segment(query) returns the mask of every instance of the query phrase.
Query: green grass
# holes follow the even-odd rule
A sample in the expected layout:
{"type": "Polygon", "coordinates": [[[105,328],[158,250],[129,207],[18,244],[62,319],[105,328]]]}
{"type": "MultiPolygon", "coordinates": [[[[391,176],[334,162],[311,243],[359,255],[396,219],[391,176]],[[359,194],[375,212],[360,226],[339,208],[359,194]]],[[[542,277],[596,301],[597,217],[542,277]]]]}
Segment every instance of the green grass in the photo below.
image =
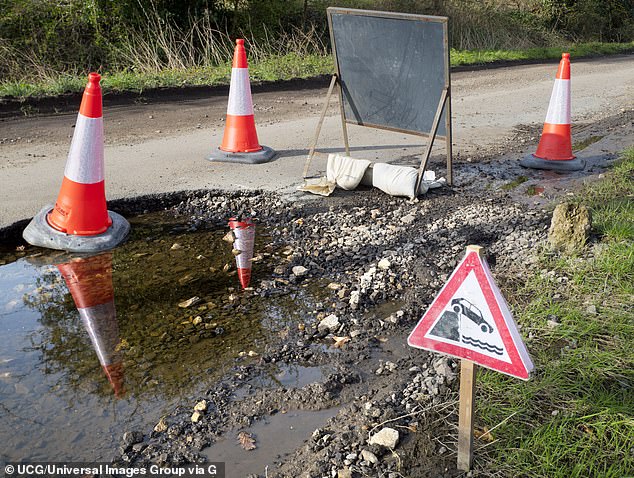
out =
{"type": "Polygon", "coordinates": [[[508,191],[513,189],[527,181],[528,181],[528,177],[522,175],[511,181],[502,185],[501,189],[504,190],[508,191]]]}
{"type": "Polygon", "coordinates": [[[483,64],[502,61],[526,61],[552,59],[556,59],[561,58],[562,52],[570,52],[572,61],[576,58],[603,55],[607,55],[627,53],[634,51],[634,42],[624,43],[606,43],[592,42],[590,43],[582,43],[565,47],[555,47],[533,48],[521,50],[480,50],[462,51],[452,50],[451,55],[451,60],[452,66],[483,64]]]}
{"type": "MultiPolygon", "coordinates": [[[[177,87],[187,85],[227,85],[230,79],[230,62],[223,65],[213,67],[166,70],[156,73],[143,73],[132,71],[123,71],[107,72],[103,74],[102,86],[105,93],[126,91],[139,92],[150,89],[165,87],[177,87]]],[[[572,59],[587,56],[614,54],[634,51],[634,42],[629,43],[586,43],[574,45],[569,48],[536,48],[524,50],[487,50],[463,51],[451,50],[451,66],[483,64],[500,61],[521,61],[560,58],[562,51],[570,51],[572,59]]],[[[251,62],[250,73],[253,82],[286,80],[332,74],[335,70],[331,55],[299,55],[291,52],[290,54],[272,56],[256,62],[251,62]]],[[[85,86],[86,78],[83,74],[62,74],[45,80],[0,81],[0,97],[54,96],[66,93],[81,92],[85,86]]]]}
{"type": "Polygon", "coordinates": [[[486,473],[501,472],[504,476],[549,477],[634,477],[634,200],[634,147],[625,152],[618,165],[601,181],[586,187],[575,199],[589,206],[593,215],[594,253],[574,257],[560,256],[544,250],[539,270],[527,276],[524,286],[504,291],[515,303],[514,308],[529,350],[536,366],[533,379],[524,382],[485,370],[478,378],[477,419],[479,429],[501,425],[492,432],[494,442],[477,452],[486,442],[476,444],[476,465],[486,473]]]}
{"type": "MultiPolygon", "coordinates": [[[[101,84],[104,92],[120,92],[124,91],[141,92],[145,90],[166,87],[217,85],[228,85],[231,77],[231,63],[213,67],[166,70],[156,73],[141,73],[130,71],[125,71],[103,74],[101,84]]],[[[333,62],[331,56],[286,54],[288,55],[270,57],[262,61],[250,64],[250,75],[252,82],[277,81],[311,77],[333,73],[333,62]]],[[[6,81],[0,83],[0,96],[28,97],[33,96],[52,96],[74,92],[81,92],[85,86],[86,80],[84,76],[76,75],[62,75],[44,82],[6,81]]]]}

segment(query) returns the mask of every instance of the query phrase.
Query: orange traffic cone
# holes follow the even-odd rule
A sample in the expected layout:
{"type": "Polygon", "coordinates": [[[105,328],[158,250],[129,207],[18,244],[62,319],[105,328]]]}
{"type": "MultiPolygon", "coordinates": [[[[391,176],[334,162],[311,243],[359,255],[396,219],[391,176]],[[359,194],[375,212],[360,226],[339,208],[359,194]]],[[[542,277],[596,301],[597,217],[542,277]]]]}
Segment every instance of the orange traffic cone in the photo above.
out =
{"type": "Polygon", "coordinates": [[[224,161],[241,163],[256,164],[269,161],[275,156],[275,151],[268,147],[259,145],[255,123],[248,68],[247,58],[243,39],[237,39],[234,54],[225,129],[222,143],[218,150],[212,153],[208,159],[214,161],[224,161]]]}
{"type": "Polygon", "coordinates": [[[102,99],[100,84],[100,75],[91,72],[83,96],[65,169],[63,182],[54,208],[47,206],[36,216],[24,232],[24,238],[33,245],[78,252],[93,252],[113,248],[124,239],[129,230],[129,225],[125,219],[107,210],[105,192],[102,99]]]}
{"type": "Polygon", "coordinates": [[[536,153],[527,156],[519,162],[521,166],[533,168],[566,171],[571,171],[583,169],[585,165],[584,161],[576,158],[572,152],[571,129],[571,97],[570,74],[570,53],[563,53],[559,66],[547,113],[541,138],[536,153]]]}
{"type": "Polygon", "coordinates": [[[57,265],[70,291],[84,326],[88,333],[101,365],[118,398],[123,392],[123,366],[121,354],[118,348],[120,341],[118,325],[114,301],[114,293],[112,281],[112,253],[108,253],[87,258],[74,259],[68,262],[57,265]]]}
{"type": "Polygon", "coordinates": [[[229,225],[234,234],[234,238],[233,247],[236,252],[236,263],[240,282],[243,289],[248,287],[251,278],[253,251],[254,253],[255,229],[255,225],[249,217],[240,222],[237,218],[230,218],[229,225]]]}
{"type": "Polygon", "coordinates": [[[91,73],[83,96],[65,169],[63,182],[54,209],[48,214],[48,222],[56,230],[76,235],[96,235],[105,231],[112,223],[107,213],[105,193],[102,100],[99,74],[91,73]]]}

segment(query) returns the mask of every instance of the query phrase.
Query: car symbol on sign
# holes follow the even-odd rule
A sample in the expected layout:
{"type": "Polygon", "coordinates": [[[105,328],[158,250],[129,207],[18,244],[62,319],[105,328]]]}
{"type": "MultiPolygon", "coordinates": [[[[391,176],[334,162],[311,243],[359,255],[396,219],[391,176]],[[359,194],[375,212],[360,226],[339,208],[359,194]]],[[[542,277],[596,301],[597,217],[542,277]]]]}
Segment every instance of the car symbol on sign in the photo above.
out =
{"type": "Polygon", "coordinates": [[[451,301],[451,306],[455,313],[460,313],[478,325],[483,333],[492,333],[493,327],[484,319],[480,310],[473,304],[463,298],[456,298],[451,301]]]}

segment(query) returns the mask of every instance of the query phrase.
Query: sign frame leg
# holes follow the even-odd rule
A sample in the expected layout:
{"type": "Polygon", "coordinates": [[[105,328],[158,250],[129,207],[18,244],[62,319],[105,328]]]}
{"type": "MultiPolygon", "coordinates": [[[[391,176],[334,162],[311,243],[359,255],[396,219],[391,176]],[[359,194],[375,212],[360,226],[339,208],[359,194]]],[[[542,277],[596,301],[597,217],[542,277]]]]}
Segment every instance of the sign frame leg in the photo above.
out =
{"type": "Polygon", "coordinates": [[[457,465],[458,469],[462,471],[468,471],[471,469],[473,453],[473,427],[477,366],[474,362],[466,359],[461,359],[459,411],[458,442],[457,465]]]}
{"type": "MultiPolygon", "coordinates": [[[[418,171],[418,175],[415,188],[416,196],[418,193],[420,186],[432,149],[437,133],[442,113],[446,106],[449,93],[449,88],[445,87],[442,92],[437,108],[428,140],[427,146],[424,155],[422,156],[418,171]]],[[[452,142],[449,137],[447,141],[452,142]]]]}
{"type": "MultiPolygon", "coordinates": [[[[335,85],[338,83],[338,77],[336,73],[332,77],[326,97],[326,101],[321,114],[315,133],[312,144],[309,151],[308,155],[306,159],[303,173],[303,177],[305,180],[308,176],[309,167],[316,150],[317,145],[324,120],[328,109],[335,85]]],[[[347,146],[347,134],[346,137],[346,148],[347,146]]]]}

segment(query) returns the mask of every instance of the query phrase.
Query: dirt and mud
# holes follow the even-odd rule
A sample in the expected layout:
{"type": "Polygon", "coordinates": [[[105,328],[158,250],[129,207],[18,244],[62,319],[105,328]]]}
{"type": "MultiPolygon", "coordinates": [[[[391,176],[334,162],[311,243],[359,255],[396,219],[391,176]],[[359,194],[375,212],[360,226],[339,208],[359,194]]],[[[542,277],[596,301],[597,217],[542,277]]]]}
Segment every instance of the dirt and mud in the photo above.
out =
{"type": "MultiPolygon", "coordinates": [[[[388,197],[373,189],[354,193],[339,192],[333,197],[304,204],[265,194],[231,195],[213,192],[194,194],[175,206],[175,213],[187,217],[195,227],[223,223],[222,211],[251,216],[272,229],[272,243],[285,249],[286,260],[274,269],[274,274],[243,293],[270,297],[289,294],[313,277],[320,280],[329,297],[314,313],[314,320],[287,331],[260,356],[243,358],[229,376],[164,419],[164,431],[137,430],[138,444],[123,442],[118,459],[121,463],[185,463],[233,457],[243,473],[234,476],[335,477],[359,476],[414,477],[462,476],[456,469],[456,361],[408,348],[405,339],[463,253],[466,245],[476,243],[485,247],[495,275],[503,290],[535,270],[536,252],[544,242],[550,219],[549,206],[574,191],[585,181],[596,179],[618,157],[607,145],[626,146],[632,142],[632,111],[588,125],[577,133],[590,139],[583,153],[589,165],[585,174],[561,175],[510,167],[508,159],[494,155],[461,166],[456,173],[463,187],[434,191],[419,200],[410,201],[388,197]],[[258,387],[252,381],[276,363],[315,367],[329,365],[318,381],[298,387],[258,387]],[[279,450],[275,416],[297,413],[295,420],[282,422],[291,430],[305,421],[314,425],[310,412],[330,410],[333,416],[279,450]],[[277,455],[251,460],[238,443],[239,432],[248,432],[264,451],[273,450],[277,455]],[[370,443],[370,438],[385,426],[399,431],[399,444],[393,449],[370,443]],[[204,399],[208,409],[197,424],[190,421],[194,405],[204,399]],[[324,318],[335,315],[338,323],[333,329],[319,328],[324,318]],[[307,271],[297,276],[292,267],[303,266],[307,271]],[[232,443],[234,454],[225,454],[232,443]]],[[[519,130],[512,143],[516,145],[538,133],[536,129],[519,130]]],[[[475,475],[486,476],[486,471],[476,458],[475,475]]]]}
{"type": "MultiPolygon", "coordinates": [[[[350,192],[338,191],[331,197],[305,201],[298,193],[292,196],[263,192],[197,191],[112,202],[111,208],[127,215],[163,208],[192,232],[223,228],[228,216],[250,216],[268,232],[267,244],[261,244],[262,252],[274,250],[272,273],[257,276],[250,288],[233,296],[223,307],[238,318],[250,301],[300,300],[302,288],[318,289],[321,300],[302,319],[279,331],[259,352],[252,353],[248,343],[220,379],[196,376],[201,393],[187,398],[157,422],[121,432],[121,443],[113,462],[121,464],[179,464],[223,461],[229,477],[349,477],[372,476],[451,477],[463,475],[456,469],[457,361],[407,347],[405,339],[463,254],[466,245],[475,243],[484,247],[497,282],[506,291],[536,269],[536,252],[543,245],[550,220],[549,205],[577,189],[581,182],[599,177],[617,157],[605,145],[631,142],[632,111],[594,123],[582,131],[588,139],[584,154],[589,164],[586,172],[567,176],[515,168],[504,159],[493,155],[460,166],[455,173],[462,187],[436,189],[416,200],[389,197],[374,188],[350,192]],[[385,427],[398,431],[398,441],[392,447],[376,444],[372,438],[385,427]]],[[[487,476],[486,465],[476,457],[474,476],[487,476]]],[[[518,132],[517,140],[536,133],[529,129],[518,132]]],[[[532,336],[527,330],[523,334],[530,351],[532,336]]],[[[487,444],[476,442],[476,449],[487,444]]]]}
{"type": "Polygon", "coordinates": [[[310,318],[286,330],[259,355],[239,358],[223,380],[209,384],[208,393],[192,398],[189,404],[175,409],[156,429],[129,430],[121,446],[118,462],[178,464],[207,460],[216,462],[215,442],[230,443],[250,476],[312,476],[390,476],[456,476],[454,427],[456,408],[455,386],[456,364],[451,360],[406,347],[405,338],[470,242],[485,246],[500,281],[518,265],[530,262],[531,251],[542,241],[549,215],[514,203],[504,194],[482,201],[478,194],[438,191],[414,202],[390,197],[371,189],[354,194],[340,194],[316,203],[296,204],[268,194],[191,193],[172,209],[177,216],[188,218],[193,228],[215,227],[225,221],[224,211],[254,217],[257,222],[268,227],[274,249],[282,250],[281,259],[270,277],[256,282],[251,290],[244,291],[229,307],[237,314],[253,296],[275,299],[292,294],[317,278],[326,297],[310,318]],[[256,379],[281,363],[324,370],[316,380],[299,387],[263,386],[256,379]],[[302,411],[285,426],[299,428],[306,419],[315,426],[272,456],[265,453],[277,439],[274,429],[260,423],[302,411]],[[387,426],[399,432],[399,443],[393,450],[368,442],[370,436],[387,426]],[[247,431],[264,451],[266,459],[252,460],[249,451],[242,450],[237,442],[238,433],[247,431]],[[333,417],[318,424],[311,420],[311,412],[332,410],[333,417]],[[205,401],[205,413],[193,424],[194,405],[205,401]],[[325,327],[323,320],[334,315],[337,321],[325,327]]]}
{"type": "MultiPolygon", "coordinates": [[[[479,114],[486,117],[479,139],[458,149],[454,188],[440,188],[414,200],[390,197],[373,188],[349,192],[339,190],[331,197],[319,199],[284,190],[274,183],[264,191],[199,190],[110,201],[110,208],[125,215],[163,209],[186,223],[192,231],[224,227],[229,216],[248,216],[268,230],[270,247],[279,252],[271,275],[259,278],[225,305],[229,313],[240,314],[252,297],[273,301],[281,297],[299,300],[302,288],[319,288],[323,300],[302,320],[281,331],[259,353],[250,353],[248,345],[219,380],[198,376],[203,393],[187,398],[159,421],[121,432],[121,445],[114,453],[115,464],[177,464],[225,461],[227,476],[331,478],[378,476],[387,478],[464,476],[456,470],[457,364],[454,360],[407,347],[405,339],[470,243],[483,246],[498,284],[506,292],[536,270],[536,252],[543,246],[550,220],[550,206],[608,169],[620,151],[634,142],[632,97],[628,93],[625,104],[615,96],[598,100],[602,108],[586,109],[586,119],[573,127],[574,138],[589,166],[582,172],[565,175],[519,168],[517,158],[535,146],[541,126],[525,114],[499,125],[485,106],[465,110],[456,122],[465,139],[469,130],[477,127],[479,114]],[[398,432],[397,441],[376,443],[376,435],[386,427],[398,432]],[[282,376],[289,371],[295,370],[299,378],[289,381],[282,376]]],[[[220,100],[211,114],[208,99],[205,105],[184,103],[178,112],[163,116],[160,104],[142,105],[118,113],[113,107],[109,143],[124,152],[127,143],[148,144],[154,134],[183,134],[221,124],[220,100]]],[[[56,117],[49,117],[38,127],[28,119],[3,123],[3,153],[13,161],[34,161],[20,156],[33,144],[37,150],[67,144],[68,128],[56,117]]],[[[288,118],[281,119],[280,108],[292,115],[303,107],[316,116],[323,102],[322,89],[313,94],[268,92],[256,99],[256,111],[267,126],[288,125],[288,118]]],[[[466,75],[456,82],[468,91],[469,85],[482,96],[487,83],[466,75]]],[[[5,228],[0,235],[7,244],[17,240],[21,225],[5,228]]],[[[412,149],[400,153],[397,163],[414,164],[418,158],[412,149]]],[[[486,464],[476,456],[473,476],[487,476],[486,464]]],[[[442,155],[434,156],[431,168],[442,169],[442,155]]],[[[530,352],[532,335],[523,333],[530,352]]],[[[512,74],[506,79],[509,90],[514,87],[512,74]]]]}

